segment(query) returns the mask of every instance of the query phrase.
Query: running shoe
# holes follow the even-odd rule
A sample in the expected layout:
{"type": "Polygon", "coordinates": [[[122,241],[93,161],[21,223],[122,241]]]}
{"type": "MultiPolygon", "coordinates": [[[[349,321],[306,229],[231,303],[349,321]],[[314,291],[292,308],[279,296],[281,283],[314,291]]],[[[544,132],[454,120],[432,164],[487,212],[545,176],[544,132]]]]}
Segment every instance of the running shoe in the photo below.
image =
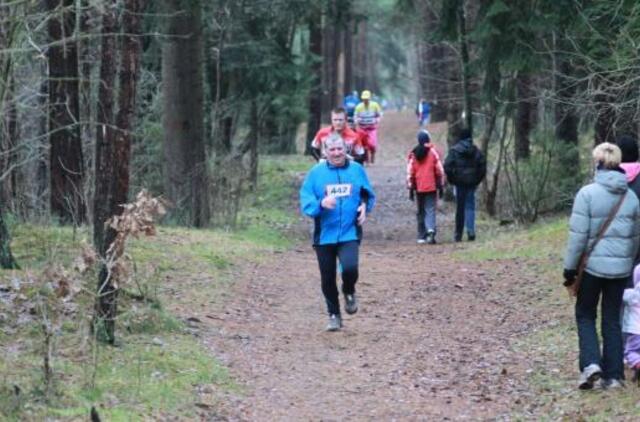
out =
{"type": "Polygon", "coordinates": [[[624,382],[620,380],[616,379],[602,379],[601,382],[601,386],[603,389],[612,390],[624,388],[625,386],[624,382]]]}
{"type": "Polygon", "coordinates": [[[593,363],[585,367],[582,372],[580,376],[578,387],[582,390],[588,390],[594,388],[594,383],[598,381],[601,377],[602,373],[601,367],[597,364],[593,363]]]}
{"type": "Polygon", "coordinates": [[[357,299],[355,293],[353,294],[349,294],[345,295],[345,309],[348,314],[355,314],[358,310],[358,306],[357,299]]]}
{"type": "Polygon", "coordinates": [[[326,331],[339,331],[342,326],[341,316],[337,314],[331,314],[329,318],[329,322],[326,328],[326,331]]]}

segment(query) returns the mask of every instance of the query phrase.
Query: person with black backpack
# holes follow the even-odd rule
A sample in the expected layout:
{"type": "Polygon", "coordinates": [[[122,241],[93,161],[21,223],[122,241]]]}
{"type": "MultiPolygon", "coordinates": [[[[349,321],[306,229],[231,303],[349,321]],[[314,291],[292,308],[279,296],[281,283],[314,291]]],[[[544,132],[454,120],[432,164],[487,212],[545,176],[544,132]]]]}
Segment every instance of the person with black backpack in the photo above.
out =
{"type": "Polygon", "coordinates": [[[484,155],[472,142],[470,129],[462,129],[458,141],[450,149],[445,160],[444,169],[449,183],[454,185],[456,202],[455,234],[454,239],[457,243],[462,240],[463,230],[466,225],[469,242],[476,239],[475,222],[475,191],[486,175],[486,161],[484,155]]]}

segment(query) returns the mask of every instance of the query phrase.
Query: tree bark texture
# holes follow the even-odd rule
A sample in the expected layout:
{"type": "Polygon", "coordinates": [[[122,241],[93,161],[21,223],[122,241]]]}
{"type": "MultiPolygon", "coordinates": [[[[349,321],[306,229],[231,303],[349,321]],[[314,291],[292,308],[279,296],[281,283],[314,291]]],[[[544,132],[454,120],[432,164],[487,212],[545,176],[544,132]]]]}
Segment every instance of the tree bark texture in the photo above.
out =
{"type": "Polygon", "coordinates": [[[354,70],[355,88],[360,92],[365,89],[371,89],[368,87],[367,68],[367,22],[363,20],[359,22],[357,26],[356,41],[355,43],[356,47],[356,61],[354,70]]]}
{"type": "Polygon", "coordinates": [[[612,103],[613,98],[605,92],[602,91],[594,96],[596,119],[594,127],[594,133],[595,137],[594,141],[594,145],[597,145],[603,142],[614,142],[615,136],[615,129],[616,113],[612,103]]]}
{"type": "Polygon", "coordinates": [[[464,127],[465,123],[462,118],[463,106],[463,88],[461,63],[456,53],[452,48],[443,46],[444,50],[443,59],[443,68],[448,69],[448,75],[445,77],[443,85],[446,90],[444,95],[442,109],[446,111],[446,120],[448,124],[448,136],[447,140],[448,146],[452,146],[459,138],[460,130],[464,127]]]}
{"type": "MultiPolygon", "coordinates": [[[[98,95],[96,137],[94,207],[93,212],[94,246],[99,255],[107,260],[106,251],[115,237],[114,231],[105,227],[106,221],[111,217],[113,209],[112,180],[115,176],[113,116],[116,67],[115,33],[118,29],[116,11],[116,0],[112,0],[105,5],[102,24],[102,37],[99,91],[98,95]]],[[[103,263],[98,278],[97,285],[96,312],[94,318],[94,328],[98,333],[100,339],[112,344],[115,340],[115,320],[117,312],[117,291],[111,279],[107,265],[103,263]]]]}
{"type": "Polygon", "coordinates": [[[12,254],[10,246],[10,236],[9,231],[4,219],[4,208],[2,203],[0,203],[0,268],[5,269],[18,269],[19,267],[12,254]]]}
{"type": "Polygon", "coordinates": [[[201,4],[200,0],[164,0],[169,13],[167,33],[169,37],[163,47],[162,77],[164,94],[163,125],[165,133],[164,144],[166,193],[177,209],[189,209],[189,214],[187,223],[196,227],[202,227],[208,224],[209,220],[208,178],[204,136],[204,107],[203,84],[203,52],[201,4]]]}
{"type": "Polygon", "coordinates": [[[111,215],[112,194],[111,189],[111,181],[115,175],[113,156],[114,135],[113,131],[114,97],[116,70],[116,61],[115,38],[113,34],[117,31],[116,0],[111,0],[105,7],[102,24],[102,36],[100,74],[100,81],[98,93],[96,136],[94,205],[93,214],[94,221],[93,230],[94,243],[96,250],[103,257],[110,243],[105,237],[105,229],[104,224],[111,215]]]}
{"type": "Polygon", "coordinates": [[[578,141],[578,120],[574,104],[574,97],[576,89],[575,82],[571,76],[572,76],[570,63],[565,59],[559,58],[557,65],[558,72],[556,72],[556,95],[557,101],[555,107],[556,137],[561,141],[572,144],[577,145],[578,141]]]}
{"type": "MultiPolygon", "coordinates": [[[[622,98],[626,99],[625,103],[621,109],[615,123],[615,136],[627,135],[637,139],[639,132],[639,126],[640,111],[637,107],[637,94],[634,95],[626,91],[622,98]]],[[[631,91],[637,92],[638,88],[636,84],[633,84],[635,89],[631,91]]]]}
{"type": "Polygon", "coordinates": [[[420,4],[419,13],[424,23],[421,27],[420,37],[418,42],[420,54],[419,59],[419,77],[421,97],[425,98],[431,105],[430,121],[435,122],[447,121],[449,112],[448,108],[450,103],[448,91],[448,81],[452,72],[458,67],[452,63],[453,53],[445,43],[436,43],[429,41],[428,37],[432,35],[433,31],[438,25],[438,18],[432,5],[424,2],[420,4]]]}
{"type": "Polygon", "coordinates": [[[17,193],[17,170],[15,167],[17,161],[18,133],[17,110],[13,95],[14,85],[14,79],[11,76],[5,83],[4,101],[0,102],[0,142],[0,176],[5,178],[0,180],[0,201],[4,206],[5,210],[15,212],[17,207],[15,202],[17,193]]]}
{"type": "Polygon", "coordinates": [[[529,158],[530,152],[530,135],[532,128],[532,114],[534,110],[533,93],[531,89],[531,80],[530,75],[524,73],[518,75],[516,81],[516,93],[517,97],[515,131],[515,156],[516,160],[525,159],[529,158]]]}
{"type": "Polygon", "coordinates": [[[83,183],[84,169],[79,118],[79,89],[77,43],[73,38],[75,22],[75,0],[46,0],[47,9],[55,15],[48,20],[49,39],[53,43],[48,50],[49,78],[49,139],[50,143],[51,211],[61,222],[78,224],[84,222],[86,214],[83,183]]]}
{"type": "Polygon", "coordinates": [[[136,106],[136,97],[138,80],[140,72],[140,66],[142,47],[142,14],[147,0],[125,0],[122,23],[124,34],[122,46],[122,53],[119,74],[119,90],[118,113],[116,117],[116,128],[114,140],[114,159],[115,169],[111,187],[112,195],[111,201],[112,215],[118,215],[122,213],[122,204],[128,202],[131,152],[136,106]]]}
{"type": "Polygon", "coordinates": [[[353,22],[348,22],[347,27],[343,32],[344,39],[343,43],[344,47],[344,90],[345,94],[350,93],[354,90],[353,65],[353,22]]]}
{"type": "Polygon", "coordinates": [[[330,99],[329,111],[337,106],[341,105],[344,94],[344,66],[341,64],[344,58],[343,51],[343,43],[344,39],[342,27],[343,22],[341,21],[342,13],[341,6],[337,0],[331,0],[331,15],[332,17],[330,26],[331,38],[327,41],[330,41],[328,53],[330,57],[330,72],[332,76],[332,82],[329,87],[330,99]]]}
{"type": "MultiPolygon", "coordinates": [[[[94,5],[88,0],[81,0],[80,19],[80,29],[81,33],[89,37],[79,40],[78,50],[79,52],[79,72],[80,76],[79,89],[79,104],[81,127],[82,144],[89,150],[95,150],[95,140],[94,136],[95,124],[95,105],[93,99],[96,94],[97,84],[95,80],[92,76],[93,71],[99,62],[97,57],[99,49],[97,28],[100,28],[99,21],[101,17],[94,5]]],[[[87,168],[92,168],[94,155],[88,154],[86,155],[92,159],[86,162],[87,168]]]]}
{"type": "Polygon", "coordinates": [[[462,72],[462,89],[464,101],[465,120],[464,124],[473,134],[473,114],[471,98],[470,75],[470,61],[468,49],[465,9],[465,0],[460,0],[457,13],[458,17],[458,30],[460,53],[462,72]]]}
{"type": "Polygon", "coordinates": [[[330,112],[334,105],[334,100],[335,90],[333,89],[336,77],[335,70],[335,58],[333,53],[333,49],[335,45],[334,36],[335,36],[334,25],[332,21],[331,14],[328,14],[323,17],[322,40],[322,64],[323,68],[322,89],[322,121],[328,121],[330,117],[330,112]]]}
{"type": "Polygon", "coordinates": [[[250,187],[252,192],[257,191],[258,177],[258,162],[259,160],[258,147],[260,143],[260,120],[258,110],[258,105],[256,101],[252,101],[250,113],[251,127],[249,140],[250,144],[249,151],[250,156],[249,175],[250,187]]]}
{"type": "Polygon", "coordinates": [[[311,67],[312,78],[308,101],[309,107],[309,114],[307,124],[305,151],[307,155],[311,153],[311,141],[321,126],[322,110],[322,72],[323,68],[322,63],[322,29],[317,20],[313,17],[308,20],[309,34],[309,49],[313,61],[311,67]]]}

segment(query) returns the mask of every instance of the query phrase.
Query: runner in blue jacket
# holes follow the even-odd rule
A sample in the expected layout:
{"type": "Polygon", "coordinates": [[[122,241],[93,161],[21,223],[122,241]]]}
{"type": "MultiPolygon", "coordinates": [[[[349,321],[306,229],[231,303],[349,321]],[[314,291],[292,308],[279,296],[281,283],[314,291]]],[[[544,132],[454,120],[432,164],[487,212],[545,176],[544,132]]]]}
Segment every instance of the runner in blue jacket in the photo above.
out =
{"type": "Polygon", "coordinates": [[[336,258],[340,261],[342,268],[342,289],[345,299],[345,311],[352,315],[358,311],[355,287],[358,277],[358,260],[359,244],[362,237],[362,227],[375,202],[375,195],[364,169],[361,165],[346,158],[344,139],[335,133],[325,140],[324,145],[327,161],[316,164],[309,172],[300,190],[300,205],[303,213],[314,219],[313,244],[320,268],[322,289],[329,313],[328,331],[338,331],[342,326],[338,291],[336,283],[336,258]]]}

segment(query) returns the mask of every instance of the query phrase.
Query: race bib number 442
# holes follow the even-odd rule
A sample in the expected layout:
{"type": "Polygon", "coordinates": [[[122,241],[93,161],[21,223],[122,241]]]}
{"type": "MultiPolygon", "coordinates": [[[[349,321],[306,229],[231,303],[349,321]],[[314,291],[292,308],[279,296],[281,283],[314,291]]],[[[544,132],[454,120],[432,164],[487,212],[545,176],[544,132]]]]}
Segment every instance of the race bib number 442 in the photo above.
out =
{"type": "Polygon", "coordinates": [[[352,184],[331,184],[326,186],[326,195],[336,197],[343,197],[350,196],[352,192],[352,184]]]}

